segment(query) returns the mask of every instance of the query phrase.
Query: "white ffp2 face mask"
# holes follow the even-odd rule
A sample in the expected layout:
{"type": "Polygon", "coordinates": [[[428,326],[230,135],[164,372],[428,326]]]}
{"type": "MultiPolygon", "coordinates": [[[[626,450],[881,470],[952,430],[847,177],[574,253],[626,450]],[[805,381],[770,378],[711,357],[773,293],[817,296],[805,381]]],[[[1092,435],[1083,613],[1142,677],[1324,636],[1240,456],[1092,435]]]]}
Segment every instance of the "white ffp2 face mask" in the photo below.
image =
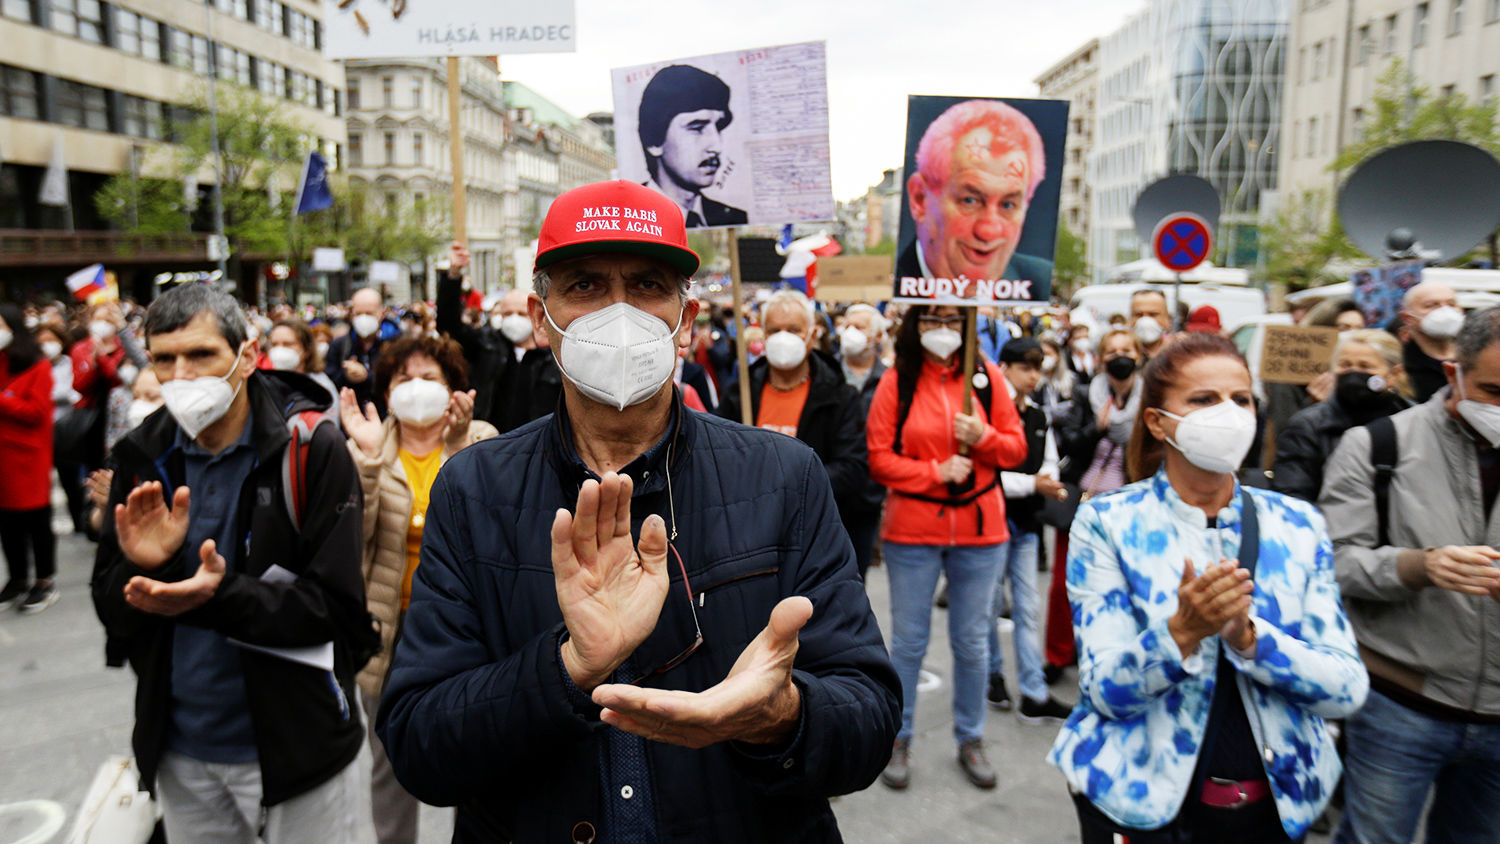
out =
{"type": "Polygon", "coordinates": [[[1254,441],[1257,423],[1255,414],[1231,401],[1224,402],[1180,416],[1158,408],[1158,412],[1179,422],[1174,436],[1166,441],[1175,448],[1193,465],[1208,472],[1226,474],[1236,472],[1254,441]]]}
{"type": "Polygon", "coordinates": [[[279,346],[270,348],[267,354],[272,367],[277,370],[286,371],[294,370],[301,364],[302,354],[296,349],[284,346],[279,346]]]}
{"type": "Polygon", "coordinates": [[[921,333],[920,341],[924,349],[940,359],[946,360],[959,349],[963,342],[962,336],[958,331],[948,328],[939,328],[921,333]]]}
{"type": "Polygon", "coordinates": [[[1460,399],[1457,409],[1461,417],[1483,438],[1494,448],[1500,448],[1500,406],[1493,405],[1466,398],[1463,382],[1463,369],[1459,367],[1456,374],[1456,379],[1460,399]]]}
{"type": "Polygon", "coordinates": [[[788,331],[778,331],[766,339],[765,354],[770,365],[776,369],[785,370],[794,369],[806,359],[807,349],[803,339],[788,331]]]}
{"type": "Polygon", "coordinates": [[[847,356],[858,356],[867,349],[869,344],[869,338],[862,330],[852,327],[847,327],[840,335],[840,344],[843,354],[847,356]]]}
{"type": "Polygon", "coordinates": [[[174,379],[162,383],[161,390],[164,403],[185,434],[191,439],[196,439],[200,433],[224,416],[244,382],[231,387],[228,380],[238,366],[244,349],[244,344],[236,352],[234,361],[228,372],[221,376],[212,375],[189,379],[174,379]]]}
{"type": "Polygon", "coordinates": [[[380,326],[380,321],[378,317],[368,314],[360,314],[353,317],[352,321],[352,328],[360,338],[368,338],[376,334],[380,326]]]}
{"type": "Polygon", "coordinates": [[[1161,339],[1164,333],[1164,329],[1154,318],[1143,316],[1136,321],[1133,327],[1133,332],[1136,338],[1142,343],[1149,346],[1161,339]]]}
{"type": "Polygon", "coordinates": [[[392,389],[388,404],[392,415],[401,422],[417,426],[431,425],[441,418],[449,406],[451,394],[446,386],[438,382],[426,379],[411,379],[392,389]]]}
{"type": "Polygon", "coordinates": [[[655,394],[671,379],[676,361],[674,337],[682,322],[680,313],[677,327],[668,327],[664,321],[625,302],[620,302],[574,319],[566,330],[558,327],[544,307],[548,322],[563,337],[556,358],[563,374],[588,398],[619,410],[641,403],[655,394]]]}
{"type": "Polygon", "coordinates": [[[1420,329],[1422,333],[1436,340],[1450,340],[1456,337],[1463,325],[1465,317],[1463,312],[1457,308],[1444,306],[1431,311],[1420,320],[1420,329]]]}
{"type": "Polygon", "coordinates": [[[520,345],[532,337],[534,328],[529,317],[521,314],[511,314],[501,318],[497,327],[505,338],[514,345],[520,345]]]}
{"type": "Polygon", "coordinates": [[[140,426],[149,415],[161,407],[161,403],[140,399],[133,399],[127,410],[127,426],[132,429],[140,426]]]}

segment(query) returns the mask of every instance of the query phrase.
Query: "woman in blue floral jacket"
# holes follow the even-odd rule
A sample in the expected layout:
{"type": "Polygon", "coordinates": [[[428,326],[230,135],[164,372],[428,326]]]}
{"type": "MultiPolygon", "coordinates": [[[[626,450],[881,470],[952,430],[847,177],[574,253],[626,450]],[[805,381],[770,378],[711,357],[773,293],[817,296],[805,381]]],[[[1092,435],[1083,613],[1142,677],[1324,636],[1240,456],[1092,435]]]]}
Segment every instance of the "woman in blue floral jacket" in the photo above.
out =
{"type": "Polygon", "coordinates": [[[1080,650],[1080,699],[1049,756],[1066,777],[1074,794],[1085,844],[1124,834],[1133,842],[1269,842],[1299,840],[1332,795],[1341,770],[1325,720],[1349,715],[1362,705],[1369,685],[1334,580],[1332,547],[1322,518],[1310,504],[1276,493],[1239,487],[1234,474],[1255,436],[1251,377],[1243,359],[1228,341],[1212,335],[1192,335],[1172,343],[1145,370],[1142,403],[1129,449],[1130,476],[1145,479],[1082,504],[1072,527],[1067,583],[1080,650]]]}

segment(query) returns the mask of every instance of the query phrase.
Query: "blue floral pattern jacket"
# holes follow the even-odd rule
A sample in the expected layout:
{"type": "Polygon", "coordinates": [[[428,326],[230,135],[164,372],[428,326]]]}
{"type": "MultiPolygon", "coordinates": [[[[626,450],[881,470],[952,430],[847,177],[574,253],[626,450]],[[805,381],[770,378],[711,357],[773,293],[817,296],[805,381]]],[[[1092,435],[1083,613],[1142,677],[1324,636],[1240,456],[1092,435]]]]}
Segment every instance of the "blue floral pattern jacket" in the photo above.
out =
{"type": "MultiPolygon", "coordinates": [[[[1183,502],[1163,473],[1081,504],[1072,527],[1066,576],[1079,652],[1080,700],[1057,739],[1048,760],[1063,772],[1071,787],[1122,826],[1151,830],[1173,821],[1185,803],[1204,736],[1214,688],[1220,637],[1211,635],[1185,660],[1168,630],[1187,558],[1199,573],[1219,558],[1238,559],[1242,520],[1240,487],[1211,530],[1202,511],[1183,502]]],[[[1238,671],[1238,692],[1242,697],[1284,829],[1293,840],[1302,834],[1327,804],[1342,770],[1324,719],[1348,716],[1363,704],[1369,683],[1335,584],[1332,547],[1322,516],[1308,503],[1273,492],[1251,489],[1261,536],[1251,617],[1257,633],[1256,653],[1247,658],[1229,648],[1229,659],[1238,671]]]]}

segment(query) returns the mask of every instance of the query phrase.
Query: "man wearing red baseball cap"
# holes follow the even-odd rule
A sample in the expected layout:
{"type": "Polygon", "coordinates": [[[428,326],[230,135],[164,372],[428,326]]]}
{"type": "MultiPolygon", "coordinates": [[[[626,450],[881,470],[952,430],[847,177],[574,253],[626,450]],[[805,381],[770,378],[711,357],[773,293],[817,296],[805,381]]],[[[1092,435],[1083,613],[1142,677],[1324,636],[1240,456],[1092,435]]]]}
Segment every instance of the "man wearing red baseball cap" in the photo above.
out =
{"type": "Polygon", "coordinates": [[[643,186],[616,180],[575,189],[553,201],[540,234],[529,314],[565,376],[558,412],[453,456],[434,485],[424,528],[424,549],[376,726],[402,785],[425,802],[459,806],[454,841],[839,841],[828,797],[869,786],[885,764],[899,722],[900,692],[819,459],[798,440],[687,410],[672,383],[676,348],[688,346],[698,304],[685,295],[699,259],[687,245],[683,216],[668,198],[643,186]]]}

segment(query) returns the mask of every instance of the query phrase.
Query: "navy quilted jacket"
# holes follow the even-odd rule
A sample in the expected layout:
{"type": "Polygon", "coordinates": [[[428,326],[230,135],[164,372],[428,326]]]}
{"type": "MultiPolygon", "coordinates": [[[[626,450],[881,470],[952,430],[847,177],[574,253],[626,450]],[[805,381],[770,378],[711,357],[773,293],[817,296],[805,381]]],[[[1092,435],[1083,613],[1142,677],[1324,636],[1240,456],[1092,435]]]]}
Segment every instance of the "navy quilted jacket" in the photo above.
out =
{"type": "MultiPolygon", "coordinates": [[[[705,645],[684,662],[648,683],[697,692],[720,682],[783,597],[805,595],[814,603],[814,615],[801,634],[794,675],[803,697],[802,724],[791,746],[768,755],[729,742],[697,750],[650,742],[646,744],[660,840],[734,842],[841,840],[826,798],[868,787],[887,761],[899,721],[900,691],[834,505],[827,476],[813,451],[797,440],[683,409],[679,401],[669,433],[625,470],[635,481],[632,515],[637,534],[643,517],[656,512],[671,525],[698,604],[705,645]],[[673,508],[664,471],[670,460],[673,508]]],[[[433,487],[413,593],[377,723],[398,779],[425,803],[460,806],[454,841],[572,841],[581,823],[596,827],[604,841],[615,837],[603,825],[600,767],[610,764],[598,709],[570,703],[557,653],[563,627],[551,570],[549,528],[558,507],[573,508],[581,482],[592,476],[573,451],[566,415],[558,413],[466,449],[447,463],[433,487]]],[[[639,666],[665,664],[693,640],[692,622],[677,566],[670,565],[672,583],[657,628],[631,658],[639,666]]]]}

